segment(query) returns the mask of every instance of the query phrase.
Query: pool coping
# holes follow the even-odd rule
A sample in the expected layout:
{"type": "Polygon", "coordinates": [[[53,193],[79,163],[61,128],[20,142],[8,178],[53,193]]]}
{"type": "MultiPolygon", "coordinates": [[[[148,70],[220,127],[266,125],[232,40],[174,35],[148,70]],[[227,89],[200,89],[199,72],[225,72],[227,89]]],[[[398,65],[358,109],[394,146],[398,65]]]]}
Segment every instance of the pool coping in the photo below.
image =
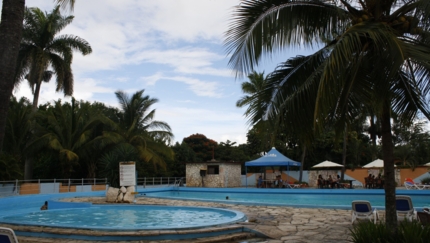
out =
{"type": "MultiPolygon", "coordinates": [[[[135,228],[125,227],[122,228],[105,226],[83,226],[55,225],[40,223],[20,223],[15,220],[5,219],[5,217],[0,217],[0,223],[14,225],[38,226],[43,227],[48,227],[66,229],[88,229],[98,231],[123,231],[121,232],[140,230],[140,231],[173,230],[179,231],[182,230],[187,230],[230,225],[241,222],[245,222],[247,219],[246,215],[242,212],[236,210],[221,208],[204,207],[182,206],[158,205],[127,204],[123,203],[119,204],[108,203],[102,204],[96,204],[84,202],[67,202],[48,200],[49,209],[45,212],[79,209],[86,208],[104,208],[121,207],[122,209],[126,208],[141,207],[149,210],[147,211],[167,208],[175,210],[183,209],[184,210],[207,211],[225,213],[229,213],[235,216],[227,220],[223,220],[218,222],[201,224],[202,225],[178,226],[166,226],[162,228],[161,226],[135,228]]],[[[14,215],[25,215],[29,212],[18,213],[14,215]]]]}
{"type": "Polygon", "coordinates": [[[248,233],[267,238],[267,236],[260,232],[248,228],[242,225],[232,224],[234,225],[217,226],[205,228],[182,230],[145,230],[123,231],[88,230],[84,229],[59,228],[40,226],[30,226],[10,224],[0,224],[1,227],[7,227],[13,229],[17,236],[44,238],[68,239],[97,241],[118,241],[159,240],[182,240],[200,238],[212,237],[229,234],[240,233],[248,233]]]}
{"type": "MultiPolygon", "coordinates": [[[[176,200],[212,202],[231,204],[236,204],[252,206],[273,206],[286,207],[309,208],[334,209],[347,210],[351,210],[351,205],[324,205],[292,204],[270,203],[265,202],[263,203],[238,201],[221,200],[213,199],[187,198],[152,196],[146,195],[146,193],[156,192],[173,191],[205,192],[218,192],[241,193],[277,194],[316,194],[314,195],[332,193],[346,195],[385,195],[384,189],[309,189],[296,189],[274,188],[264,189],[266,188],[219,188],[175,187],[166,187],[164,188],[157,188],[139,189],[137,192],[139,197],[143,197],[158,198],[176,200]]],[[[396,190],[396,195],[430,195],[430,190],[400,190],[396,190]]],[[[379,210],[385,210],[385,206],[372,206],[379,210]]],[[[413,207],[418,210],[422,210],[424,207],[413,207]]]]}

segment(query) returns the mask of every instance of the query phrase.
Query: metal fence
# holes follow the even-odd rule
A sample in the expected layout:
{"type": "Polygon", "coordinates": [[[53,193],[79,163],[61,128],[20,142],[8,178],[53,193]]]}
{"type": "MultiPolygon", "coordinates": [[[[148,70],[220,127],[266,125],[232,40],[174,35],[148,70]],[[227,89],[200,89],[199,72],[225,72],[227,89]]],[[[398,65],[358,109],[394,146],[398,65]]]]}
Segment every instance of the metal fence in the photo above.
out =
{"type": "Polygon", "coordinates": [[[157,187],[174,186],[183,186],[185,183],[185,177],[145,177],[143,178],[138,178],[137,181],[137,188],[157,187]]]}
{"type": "MultiPolygon", "coordinates": [[[[38,194],[58,193],[75,192],[105,191],[109,186],[106,178],[82,178],[78,179],[47,179],[25,180],[0,181],[0,197],[15,195],[38,194]]],[[[137,178],[137,188],[176,186],[183,186],[185,182],[185,177],[145,177],[143,178],[137,178]]]]}

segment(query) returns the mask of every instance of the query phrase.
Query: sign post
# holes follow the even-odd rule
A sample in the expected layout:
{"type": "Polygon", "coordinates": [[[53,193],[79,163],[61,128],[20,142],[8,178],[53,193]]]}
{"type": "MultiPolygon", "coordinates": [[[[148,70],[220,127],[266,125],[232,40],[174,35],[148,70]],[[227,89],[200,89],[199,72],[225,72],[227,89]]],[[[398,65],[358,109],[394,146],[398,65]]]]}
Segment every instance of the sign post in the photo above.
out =
{"type": "Polygon", "coordinates": [[[136,173],[135,162],[120,162],[120,166],[119,170],[120,174],[120,186],[136,186],[136,173]]]}

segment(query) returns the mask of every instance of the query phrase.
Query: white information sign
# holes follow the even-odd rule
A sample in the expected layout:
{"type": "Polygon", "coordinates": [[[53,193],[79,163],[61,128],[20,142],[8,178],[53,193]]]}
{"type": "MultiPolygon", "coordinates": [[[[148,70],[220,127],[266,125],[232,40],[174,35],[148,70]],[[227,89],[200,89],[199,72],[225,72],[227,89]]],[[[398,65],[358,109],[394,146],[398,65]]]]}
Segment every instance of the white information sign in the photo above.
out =
{"type": "Polygon", "coordinates": [[[136,186],[136,175],[135,162],[120,162],[120,168],[119,174],[120,172],[120,186],[136,186]]]}

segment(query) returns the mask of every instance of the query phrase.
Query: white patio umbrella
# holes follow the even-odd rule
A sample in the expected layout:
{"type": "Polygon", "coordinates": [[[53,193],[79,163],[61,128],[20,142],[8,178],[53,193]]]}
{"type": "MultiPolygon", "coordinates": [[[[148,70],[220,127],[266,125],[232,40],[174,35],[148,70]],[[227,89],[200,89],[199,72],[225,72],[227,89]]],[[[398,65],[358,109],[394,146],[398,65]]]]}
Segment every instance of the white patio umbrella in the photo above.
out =
{"type": "MultiPolygon", "coordinates": [[[[327,161],[324,161],[312,167],[313,168],[318,168],[316,169],[320,168],[322,169],[335,168],[339,168],[344,166],[340,164],[339,164],[329,161],[325,160],[327,161]]],[[[326,176],[328,176],[328,172],[327,171],[326,176]]]]}
{"type": "Polygon", "coordinates": [[[329,161],[325,160],[327,161],[324,161],[312,167],[313,168],[324,168],[339,167],[343,167],[343,165],[339,164],[329,161]]]}
{"type": "MultiPolygon", "coordinates": [[[[377,159],[375,160],[370,163],[363,166],[362,168],[383,168],[384,166],[384,161],[380,159],[377,159]]],[[[396,165],[393,166],[396,167],[396,165]]]]}

